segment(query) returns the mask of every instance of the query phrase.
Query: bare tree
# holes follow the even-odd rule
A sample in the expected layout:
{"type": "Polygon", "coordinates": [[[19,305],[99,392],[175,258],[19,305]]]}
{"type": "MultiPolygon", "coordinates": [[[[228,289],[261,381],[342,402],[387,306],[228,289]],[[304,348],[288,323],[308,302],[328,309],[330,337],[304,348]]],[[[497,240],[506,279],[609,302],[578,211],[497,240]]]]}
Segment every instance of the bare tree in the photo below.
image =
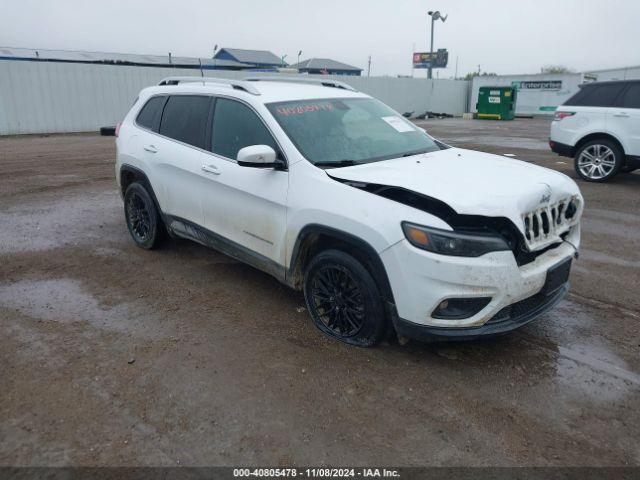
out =
{"type": "Polygon", "coordinates": [[[467,74],[466,74],[464,78],[466,80],[470,80],[475,77],[480,76],[497,76],[497,74],[492,72],[484,72],[480,73],[476,72],[471,72],[467,74]]]}
{"type": "Polygon", "coordinates": [[[571,69],[563,65],[546,65],[541,68],[541,73],[546,74],[560,74],[573,73],[575,72],[571,69]]]}

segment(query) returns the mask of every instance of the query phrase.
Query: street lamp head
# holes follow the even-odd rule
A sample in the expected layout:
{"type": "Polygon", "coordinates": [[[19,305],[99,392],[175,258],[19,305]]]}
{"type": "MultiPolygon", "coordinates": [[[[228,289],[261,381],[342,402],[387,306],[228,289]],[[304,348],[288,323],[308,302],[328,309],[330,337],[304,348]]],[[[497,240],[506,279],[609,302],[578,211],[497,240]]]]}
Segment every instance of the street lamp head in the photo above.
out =
{"type": "Polygon", "coordinates": [[[442,20],[444,23],[449,15],[442,15],[440,11],[429,11],[428,14],[433,17],[431,18],[435,21],[438,20],[442,20]]]}

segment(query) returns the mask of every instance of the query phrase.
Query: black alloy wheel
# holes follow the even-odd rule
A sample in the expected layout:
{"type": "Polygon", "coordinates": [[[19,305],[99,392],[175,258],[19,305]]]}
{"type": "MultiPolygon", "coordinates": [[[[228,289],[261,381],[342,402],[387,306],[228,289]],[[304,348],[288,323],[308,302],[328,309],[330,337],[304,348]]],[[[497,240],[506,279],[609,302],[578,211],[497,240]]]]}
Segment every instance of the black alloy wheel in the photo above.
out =
{"type": "Polygon", "coordinates": [[[314,312],[327,328],[337,336],[352,337],[360,331],[365,321],[365,306],[362,292],[349,271],[343,266],[335,264],[322,266],[313,278],[311,286],[312,304],[314,312]]]}
{"type": "Polygon", "coordinates": [[[329,336],[349,344],[364,347],[373,346],[385,338],[389,331],[383,300],[377,283],[367,268],[357,259],[345,252],[338,250],[326,250],[316,255],[310,262],[305,271],[304,284],[304,292],[307,306],[316,327],[329,336]]]}
{"type": "Polygon", "coordinates": [[[137,242],[142,243],[149,239],[151,227],[151,222],[149,213],[143,199],[136,193],[133,193],[129,198],[126,206],[128,216],[131,226],[131,230],[137,242]]]}
{"type": "Polygon", "coordinates": [[[152,249],[157,247],[162,237],[162,222],[154,203],[146,188],[140,183],[135,182],[128,186],[125,193],[124,202],[125,216],[128,228],[132,238],[139,247],[146,249],[152,249]]]}

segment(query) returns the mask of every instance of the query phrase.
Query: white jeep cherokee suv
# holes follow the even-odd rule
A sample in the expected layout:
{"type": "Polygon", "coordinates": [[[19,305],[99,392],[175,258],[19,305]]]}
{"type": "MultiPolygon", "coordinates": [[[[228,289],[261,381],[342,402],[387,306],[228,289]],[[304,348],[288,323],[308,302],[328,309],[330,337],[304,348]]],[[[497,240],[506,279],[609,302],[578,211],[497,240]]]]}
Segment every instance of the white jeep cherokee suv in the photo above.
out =
{"type": "Polygon", "coordinates": [[[557,109],[551,127],[550,146],[553,151],[561,155],[575,158],[575,170],[582,179],[595,182],[605,182],[620,172],[631,172],[640,167],[640,80],[590,83],[583,85],[578,93],[573,96],[557,109]]]}
{"type": "Polygon", "coordinates": [[[263,270],[295,289],[303,290],[314,324],[326,334],[351,344],[370,347],[394,331],[403,337],[456,339],[508,332],[536,318],[559,301],[567,291],[570,266],[579,245],[579,222],[584,202],[575,183],[561,173],[503,157],[450,147],[436,140],[384,104],[339,82],[296,79],[255,79],[242,81],[175,77],[143,90],[118,131],[116,175],[124,200],[126,221],[133,240],[142,248],[153,249],[164,234],[190,239],[216,249],[263,270]]]}

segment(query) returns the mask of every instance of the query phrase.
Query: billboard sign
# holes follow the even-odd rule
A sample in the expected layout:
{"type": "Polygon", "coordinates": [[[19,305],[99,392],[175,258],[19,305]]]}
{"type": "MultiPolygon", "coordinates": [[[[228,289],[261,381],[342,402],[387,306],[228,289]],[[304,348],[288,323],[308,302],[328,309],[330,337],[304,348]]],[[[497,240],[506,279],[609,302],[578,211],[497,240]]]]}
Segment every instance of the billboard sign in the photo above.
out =
{"type": "Polygon", "coordinates": [[[438,49],[437,51],[432,53],[428,52],[415,52],[413,55],[413,68],[421,69],[436,68],[446,68],[448,63],[448,51],[445,49],[438,49]]]}

